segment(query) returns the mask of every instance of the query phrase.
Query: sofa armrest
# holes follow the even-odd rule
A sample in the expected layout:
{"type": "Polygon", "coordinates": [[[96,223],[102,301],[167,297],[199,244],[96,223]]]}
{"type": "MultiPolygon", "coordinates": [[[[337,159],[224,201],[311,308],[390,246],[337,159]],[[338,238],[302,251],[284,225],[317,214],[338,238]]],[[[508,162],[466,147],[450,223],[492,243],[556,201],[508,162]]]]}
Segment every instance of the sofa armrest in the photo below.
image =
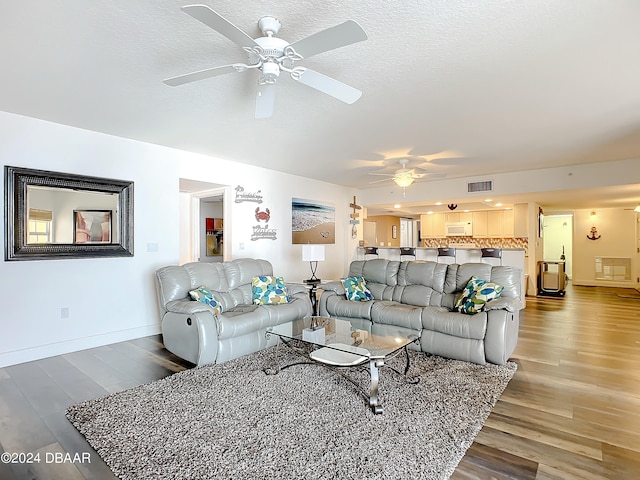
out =
{"type": "MultiPolygon", "coordinates": [[[[197,365],[215,363],[218,351],[218,334],[216,320],[213,314],[208,311],[194,311],[190,313],[167,312],[163,317],[162,326],[163,342],[166,348],[176,355],[197,365]]],[[[187,303],[202,303],[200,302],[183,302],[187,303]]]]}
{"type": "Polygon", "coordinates": [[[319,315],[324,316],[330,316],[327,309],[327,302],[329,298],[336,296],[340,297],[345,298],[345,291],[342,283],[337,281],[332,281],[334,282],[329,282],[321,286],[322,292],[318,302],[318,311],[319,315]]]}
{"type": "Polygon", "coordinates": [[[519,323],[519,310],[517,309],[513,312],[504,309],[487,311],[487,329],[484,342],[485,354],[486,361],[496,364],[502,364],[506,363],[513,352],[518,341],[519,323]]]}
{"type": "Polygon", "coordinates": [[[168,302],[165,306],[165,310],[168,312],[184,314],[194,314],[200,312],[208,312],[214,315],[213,307],[200,301],[190,300],[182,299],[184,300],[176,300],[168,302]]]}
{"type": "Polygon", "coordinates": [[[493,310],[506,310],[513,313],[518,311],[523,308],[520,301],[518,299],[506,297],[499,297],[486,303],[485,308],[486,311],[493,310]]]}
{"type": "Polygon", "coordinates": [[[321,285],[321,289],[326,293],[326,292],[330,292],[337,295],[345,295],[345,291],[344,287],[341,282],[337,281],[332,281],[325,284],[321,285]]]}
{"type": "Polygon", "coordinates": [[[297,294],[303,294],[308,295],[307,287],[305,285],[298,283],[285,283],[286,288],[288,293],[290,296],[294,296],[297,294]]]}

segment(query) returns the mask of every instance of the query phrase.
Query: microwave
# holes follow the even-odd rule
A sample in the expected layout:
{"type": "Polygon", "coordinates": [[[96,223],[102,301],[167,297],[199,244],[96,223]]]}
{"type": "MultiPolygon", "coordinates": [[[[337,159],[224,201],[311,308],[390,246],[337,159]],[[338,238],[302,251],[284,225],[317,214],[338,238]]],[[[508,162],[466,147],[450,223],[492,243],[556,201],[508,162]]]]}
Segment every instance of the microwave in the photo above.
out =
{"type": "Polygon", "coordinates": [[[450,222],[445,224],[446,236],[472,236],[472,222],[450,222]]]}

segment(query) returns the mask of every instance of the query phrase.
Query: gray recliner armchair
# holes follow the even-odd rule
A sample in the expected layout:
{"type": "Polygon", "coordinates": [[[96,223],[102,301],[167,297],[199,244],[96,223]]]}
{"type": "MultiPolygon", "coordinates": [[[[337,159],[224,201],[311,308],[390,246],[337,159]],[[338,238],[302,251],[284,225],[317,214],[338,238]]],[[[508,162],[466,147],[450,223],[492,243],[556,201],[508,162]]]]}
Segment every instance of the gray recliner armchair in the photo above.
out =
{"type": "Polygon", "coordinates": [[[252,281],[255,276],[273,275],[273,268],[270,262],[260,259],[241,258],[228,262],[214,263],[194,262],[179,266],[167,266],[156,270],[156,284],[162,324],[163,341],[167,349],[178,356],[197,365],[223,362],[264,349],[267,345],[266,330],[270,327],[312,314],[311,301],[304,285],[287,284],[290,303],[273,305],[257,305],[253,303],[252,281]],[[223,312],[217,315],[211,306],[191,299],[189,292],[202,286],[207,287],[221,303],[223,312]]]}

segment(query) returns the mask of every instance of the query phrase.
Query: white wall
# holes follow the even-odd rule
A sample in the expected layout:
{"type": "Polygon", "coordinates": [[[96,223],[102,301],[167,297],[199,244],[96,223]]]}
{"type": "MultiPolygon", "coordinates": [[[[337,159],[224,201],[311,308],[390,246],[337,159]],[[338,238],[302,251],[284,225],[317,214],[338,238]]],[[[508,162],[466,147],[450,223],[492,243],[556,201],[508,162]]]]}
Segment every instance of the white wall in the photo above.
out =
{"type": "Polygon", "coordinates": [[[484,198],[484,194],[467,194],[467,182],[493,180],[493,188],[492,195],[501,195],[569,190],[608,186],[640,184],[640,169],[638,165],[640,158],[633,159],[531,170],[525,173],[519,172],[494,174],[478,177],[455,178],[415,184],[406,189],[404,198],[402,189],[394,185],[390,185],[361,190],[360,199],[364,205],[371,205],[400,202],[406,204],[428,200],[441,200],[449,198],[469,197],[470,201],[484,198]]]}
{"type": "Polygon", "coordinates": [[[3,165],[9,165],[134,181],[134,242],[135,256],[131,258],[112,258],[0,262],[0,290],[2,297],[2,334],[0,338],[0,366],[156,333],[159,329],[153,275],[155,268],[178,260],[178,163],[181,152],[6,113],[0,113],[0,157],[3,165]],[[147,243],[158,243],[159,252],[147,252],[147,243]],[[61,319],[62,307],[69,308],[69,318],[61,319]]]}
{"type": "Polygon", "coordinates": [[[638,287],[634,277],[639,256],[636,250],[635,227],[636,215],[632,210],[614,209],[597,209],[595,221],[591,217],[591,209],[574,211],[573,272],[572,282],[577,285],[591,285],[634,288],[638,287]],[[599,280],[595,278],[595,259],[597,257],[631,258],[632,263],[631,280],[627,282],[599,280]],[[593,225],[595,225],[598,233],[601,237],[597,240],[591,240],[587,238],[593,225]]]}
{"type": "Polygon", "coordinates": [[[356,192],[337,186],[186,152],[0,112],[0,156],[1,164],[134,181],[134,257],[120,258],[0,262],[0,289],[3,308],[0,341],[0,367],[157,333],[161,330],[155,293],[154,271],[161,266],[182,263],[186,223],[181,213],[189,204],[187,196],[179,193],[179,178],[187,178],[232,186],[243,185],[248,191],[261,190],[264,194],[264,207],[269,207],[272,213],[271,227],[278,230],[278,240],[250,241],[256,204],[225,202],[225,242],[231,242],[231,256],[265,258],[273,263],[275,272],[291,281],[309,277],[309,265],[301,260],[301,246],[291,244],[291,197],[299,197],[334,203],[336,208],[336,244],[327,246],[327,260],[319,265],[318,274],[323,278],[337,278],[345,273],[357,245],[357,239],[351,239],[347,207],[356,192]],[[69,318],[61,319],[62,307],[69,308],[69,318]]]}
{"type": "MultiPolygon", "coordinates": [[[[180,178],[227,185],[232,193],[230,199],[225,198],[225,248],[230,248],[232,258],[248,257],[268,259],[273,265],[275,274],[283,276],[286,281],[300,281],[310,276],[309,262],[302,262],[302,246],[292,244],[292,215],[291,202],[293,197],[309,199],[334,204],[336,217],[336,244],[326,245],[325,262],[319,262],[317,276],[323,279],[335,279],[345,275],[351,260],[355,258],[357,239],[352,239],[348,207],[355,194],[353,190],[335,185],[215,158],[194,155],[181,162],[180,178]],[[276,229],[276,239],[251,240],[254,226],[260,224],[255,218],[256,207],[263,211],[268,208],[270,213],[269,229],[276,229]],[[235,203],[235,187],[242,186],[245,192],[260,193],[263,198],[263,203],[245,202],[235,203]]],[[[182,211],[183,217],[189,216],[188,212],[182,211]]],[[[359,233],[361,239],[361,227],[359,233]]]]}

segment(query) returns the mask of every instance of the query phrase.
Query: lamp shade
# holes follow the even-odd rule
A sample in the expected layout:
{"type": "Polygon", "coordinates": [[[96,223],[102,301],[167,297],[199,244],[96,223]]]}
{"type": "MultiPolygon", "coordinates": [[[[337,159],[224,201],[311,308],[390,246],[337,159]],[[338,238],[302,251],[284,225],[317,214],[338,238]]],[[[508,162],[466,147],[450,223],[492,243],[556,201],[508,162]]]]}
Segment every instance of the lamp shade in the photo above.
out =
{"type": "Polygon", "coordinates": [[[640,204],[636,206],[634,210],[634,212],[640,213],[640,204]]]}
{"type": "Polygon", "coordinates": [[[397,185],[403,188],[405,188],[409,186],[413,183],[414,179],[414,177],[409,173],[405,173],[407,174],[400,173],[393,177],[393,179],[397,185]]]}
{"type": "Polygon", "coordinates": [[[324,261],[325,259],[325,245],[316,245],[306,244],[302,246],[302,260],[311,262],[324,261]]]}

